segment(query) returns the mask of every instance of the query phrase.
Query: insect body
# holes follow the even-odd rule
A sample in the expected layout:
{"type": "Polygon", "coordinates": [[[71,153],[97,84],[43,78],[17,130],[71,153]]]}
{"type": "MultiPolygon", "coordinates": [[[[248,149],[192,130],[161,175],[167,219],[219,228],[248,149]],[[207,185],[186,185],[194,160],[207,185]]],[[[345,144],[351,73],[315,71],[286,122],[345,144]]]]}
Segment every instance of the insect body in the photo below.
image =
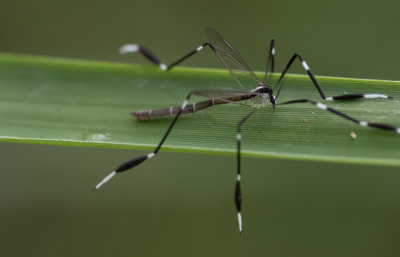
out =
{"type": "Polygon", "coordinates": [[[296,99],[284,102],[278,102],[279,94],[283,86],[283,80],[290,67],[296,59],[299,59],[303,67],[323,100],[328,101],[344,100],[346,101],[361,98],[369,99],[378,98],[388,99],[392,97],[382,94],[349,94],[326,97],[324,93],[306,62],[300,54],[296,53],[292,56],[276,83],[273,87],[266,84],[268,73],[274,71],[275,41],[271,41],[264,79],[263,82],[259,79],[231,44],[212,28],[206,28],[206,33],[208,41],[186,55],[169,65],[161,62],[157,56],[145,47],[135,44],[126,45],[120,48],[120,53],[139,52],[148,59],[157,65],[163,70],[167,71],[201,50],[208,46],[216,55],[230,73],[240,88],[240,91],[213,90],[197,90],[189,92],[183,103],[179,106],[153,110],[144,110],[136,111],[132,113],[138,120],[144,120],[168,116],[175,116],[160,142],[153,152],[126,162],[121,165],[102,180],[93,190],[96,190],[118,173],[128,170],[155,156],[161,148],[180,116],[185,114],[192,113],[217,105],[230,103],[242,105],[252,109],[243,119],[238,122],[236,138],[237,144],[237,167],[234,196],[240,234],[242,234],[242,227],[241,204],[242,199],[241,188],[241,127],[261,106],[265,106],[270,103],[274,109],[279,105],[283,105],[303,103],[308,103],[320,109],[327,111],[365,127],[372,127],[380,129],[392,131],[400,134],[400,129],[391,125],[379,123],[372,123],[359,120],[328,106],[323,103],[308,99],[296,99]],[[246,90],[239,79],[243,77],[248,78],[254,82],[256,86],[253,90],[246,90]],[[188,102],[192,95],[196,95],[208,98],[207,100],[190,104],[188,102]],[[250,100],[250,105],[241,101],[250,100]]]}
{"type": "MultiPolygon", "coordinates": [[[[247,93],[238,92],[238,95],[229,97],[221,98],[217,98],[213,97],[207,101],[198,102],[188,105],[183,109],[181,114],[185,114],[192,113],[217,105],[247,100],[251,100],[252,107],[258,108],[266,105],[269,100],[274,107],[275,103],[275,98],[272,94],[272,90],[269,86],[263,85],[258,87],[251,92],[247,93]]],[[[132,112],[135,117],[140,120],[145,120],[149,119],[175,115],[181,110],[181,106],[172,107],[163,109],[151,110],[143,110],[132,112]]],[[[192,91],[192,94],[196,94],[201,95],[205,93],[205,91],[192,91]]],[[[226,93],[226,91],[221,91],[213,90],[213,94],[222,93],[226,93]]],[[[234,93],[233,91],[229,91],[229,93],[234,93]]]]}

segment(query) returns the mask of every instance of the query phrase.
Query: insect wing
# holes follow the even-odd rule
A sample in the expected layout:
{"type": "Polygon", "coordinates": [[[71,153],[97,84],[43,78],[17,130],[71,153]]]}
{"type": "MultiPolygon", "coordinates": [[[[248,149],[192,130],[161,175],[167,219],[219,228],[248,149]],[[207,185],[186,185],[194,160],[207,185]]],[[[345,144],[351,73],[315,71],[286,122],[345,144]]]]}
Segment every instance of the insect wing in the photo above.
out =
{"type": "Polygon", "coordinates": [[[206,31],[206,35],[213,48],[215,49],[217,55],[226,67],[230,72],[239,85],[244,89],[237,77],[237,75],[242,76],[249,78],[254,81],[261,85],[261,82],[248,65],[240,55],[227,40],[224,39],[222,35],[213,29],[208,27],[205,31],[206,31]]]}
{"type": "Polygon", "coordinates": [[[241,91],[223,90],[217,90],[212,89],[208,90],[196,90],[192,91],[192,94],[208,98],[215,98],[230,97],[246,95],[249,93],[244,93],[241,91]]]}

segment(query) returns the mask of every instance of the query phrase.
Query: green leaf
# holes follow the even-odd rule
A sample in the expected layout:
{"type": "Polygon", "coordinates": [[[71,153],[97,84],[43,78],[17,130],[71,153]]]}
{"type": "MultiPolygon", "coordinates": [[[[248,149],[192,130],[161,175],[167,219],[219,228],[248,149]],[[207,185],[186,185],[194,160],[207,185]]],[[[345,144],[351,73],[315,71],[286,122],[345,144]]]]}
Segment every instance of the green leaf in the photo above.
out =
{"type": "MultiPolygon", "coordinates": [[[[142,109],[180,106],[189,91],[196,89],[239,89],[227,71],[210,69],[177,68],[169,72],[163,72],[156,67],[125,64],[8,54],[2,53],[0,57],[0,141],[15,142],[140,149],[153,149],[158,144],[172,120],[172,117],[138,122],[129,112],[142,109]]],[[[243,127],[242,138],[243,154],[249,156],[377,164],[400,165],[400,135],[392,132],[363,127],[309,104],[295,104],[277,107],[274,113],[270,106],[259,110],[243,127]],[[351,132],[356,132],[356,140],[349,137],[351,132]]],[[[182,116],[161,150],[235,155],[236,151],[236,125],[251,109],[242,106],[230,104],[218,106],[190,115],[182,116]]],[[[400,128],[400,82],[390,81],[351,79],[328,77],[316,77],[327,96],[349,93],[380,93],[394,96],[393,100],[382,99],[330,102],[326,104],[358,119],[373,122],[388,123],[400,128]]],[[[306,98],[321,100],[307,75],[288,75],[279,101],[306,98]]],[[[274,74],[273,80],[277,79],[278,74],[274,74]]],[[[194,97],[193,101],[202,100],[194,97]]]]}

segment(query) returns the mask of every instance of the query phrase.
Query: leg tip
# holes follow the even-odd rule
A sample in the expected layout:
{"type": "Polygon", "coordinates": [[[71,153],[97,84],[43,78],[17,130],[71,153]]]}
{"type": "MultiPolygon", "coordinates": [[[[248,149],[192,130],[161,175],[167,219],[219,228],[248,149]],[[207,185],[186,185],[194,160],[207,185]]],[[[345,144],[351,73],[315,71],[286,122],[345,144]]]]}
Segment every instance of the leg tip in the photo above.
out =
{"type": "Polygon", "coordinates": [[[135,44],[128,44],[121,46],[119,49],[119,53],[122,54],[130,53],[139,51],[139,45],[135,44]]]}

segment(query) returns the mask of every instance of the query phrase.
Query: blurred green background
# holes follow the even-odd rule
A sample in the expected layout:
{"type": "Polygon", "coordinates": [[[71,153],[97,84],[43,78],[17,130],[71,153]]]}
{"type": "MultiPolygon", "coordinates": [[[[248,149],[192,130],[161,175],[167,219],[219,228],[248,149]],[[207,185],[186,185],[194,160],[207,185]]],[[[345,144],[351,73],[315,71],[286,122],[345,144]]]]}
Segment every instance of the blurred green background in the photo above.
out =
{"type": "MultiPolygon", "coordinates": [[[[144,153],[140,151],[16,144],[2,143],[0,147],[0,159],[2,166],[0,177],[0,250],[2,256],[245,256],[398,256],[400,248],[398,244],[400,233],[400,177],[399,168],[248,158],[243,160],[244,238],[239,238],[233,201],[233,192],[235,176],[235,157],[171,153],[162,153],[150,162],[145,163],[133,172],[119,176],[93,195],[89,191],[98,181],[120,162],[144,153]]],[[[141,63],[148,64],[141,56],[119,56],[116,49],[124,43],[140,43],[152,49],[168,64],[205,41],[203,30],[205,26],[213,26],[226,36],[255,70],[264,70],[268,41],[273,36],[277,41],[277,71],[281,70],[294,52],[300,52],[316,75],[320,75],[400,80],[398,66],[400,38],[398,31],[400,21],[398,1],[199,1],[45,1],[15,1],[3,0],[0,5],[0,51],[77,58],[141,63]]],[[[205,51],[186,62],[187,66],[223,68],[210,51],[205,51]]],[[[292,73],[304,73],[298,63],[292,73]]]]}

